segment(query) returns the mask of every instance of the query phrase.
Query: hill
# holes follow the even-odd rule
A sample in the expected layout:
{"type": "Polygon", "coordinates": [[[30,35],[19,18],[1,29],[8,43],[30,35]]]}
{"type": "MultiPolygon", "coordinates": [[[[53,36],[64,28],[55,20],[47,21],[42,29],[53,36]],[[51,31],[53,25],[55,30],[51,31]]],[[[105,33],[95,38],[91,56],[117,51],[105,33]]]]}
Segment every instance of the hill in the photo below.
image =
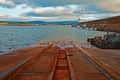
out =
{"type": "Polygon", "coordinates": [[[120,34],[120,16],[114,16],[116,17],[111,17],[102,19],[96,20],[85,22],[80,23],[79,25],[83,27],[92,28],[97,28],[99,30],[106,31],[119,32],[120,34]],[[84,25],[85,25],[85,26],[84,27],[84,25]]]}
{"type": "Polygon", "coordinates": [[[4,25],[5,23],[5,26],[7,22],[7,25],[17,25],[15,24],[19,25],[23,24],[27,24],[36,25],[34,24],[43,25],[51,24],[62,25],[73,25],[77,24],[77,21],[56,21],[52,22],[54,21],[51,22],[39,21],[38,21],[0,21],[0,24],[4,25]]]}

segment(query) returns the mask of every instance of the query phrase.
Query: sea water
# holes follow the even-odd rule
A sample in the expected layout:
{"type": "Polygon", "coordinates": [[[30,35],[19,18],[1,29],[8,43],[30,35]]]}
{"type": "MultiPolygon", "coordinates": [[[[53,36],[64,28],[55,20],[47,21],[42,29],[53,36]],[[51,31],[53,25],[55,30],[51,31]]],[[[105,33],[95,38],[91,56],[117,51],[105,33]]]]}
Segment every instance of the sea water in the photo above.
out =
{"type": "Polygon", "coordinates": [[[62,41],[66,40],[73,41],[73,42],[83,46],[89,44],[88,42],[87,44],[87,39],[88,37],[101,36],[105,34],[105,32],[95,31],[90,30],[82,29],[78,27],[79,28],[72,27],[69,25],[46,25],[42,26],[0,26],[0,54],[3,53],[14,50],[26,47],[34,44],[40,41],[62,41]]]}

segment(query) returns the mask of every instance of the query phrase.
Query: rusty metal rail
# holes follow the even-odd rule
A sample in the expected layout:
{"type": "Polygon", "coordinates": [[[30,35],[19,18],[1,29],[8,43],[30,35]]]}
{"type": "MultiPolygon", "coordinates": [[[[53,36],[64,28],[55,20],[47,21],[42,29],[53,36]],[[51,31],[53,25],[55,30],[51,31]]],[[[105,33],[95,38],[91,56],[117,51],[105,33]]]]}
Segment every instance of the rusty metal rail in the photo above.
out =
{"type": "MultiPolygon", "coordinates": [[[[31,63],[35,60],[36,60],[41,56],[42,56],[44,52],[50,48],[53,44],[51,44],[45,47],[40,51],[38,51],[37,52],[40,52],[38,54],[31,56],[28,57],[24,59],[23,60],[12,67],[6,70],[1,73],[0,74],[0,80],[13,80],[14,77],[18,74],[19,74],[19,73],[23,68],[31,63]]],[[[37,49],[33,49],[32,52],[36,52],[36,51],[36,50],[37,49]]],[[[30,52],[30,51],[29,50],[29,52],[30,52]]]]}
{"type": "Polygon", "coordinates": [[[54,65],[48,78],[48,80],[73,80],[71,76],[71,70],[70,72],[71,67],[70,69],[70,64],[68,60],[67,56],[69,56],[66,51],[67,50],[59,50],[59,51],[55,58],[54,65]]]}
{"type": "Polygon", "coordinates": [[[107,64],[102,61],[99,60],[93,56],[89,54],[90,53],[77,45],[74,45],[76,48],[77,46],[78,50],[79,48],[82,53],[81,54],[89,61],[95,66],[98,70],[110,80],[120,80],[120,73],[116,71],[111,67],[107,64]]]}

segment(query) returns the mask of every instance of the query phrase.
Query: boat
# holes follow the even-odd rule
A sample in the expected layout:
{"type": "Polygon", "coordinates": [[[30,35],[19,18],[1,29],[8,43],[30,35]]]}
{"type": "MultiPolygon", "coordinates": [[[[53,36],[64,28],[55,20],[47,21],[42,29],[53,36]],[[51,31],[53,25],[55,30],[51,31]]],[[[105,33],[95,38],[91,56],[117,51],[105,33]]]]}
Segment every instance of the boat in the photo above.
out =
{"type": "Polygon", "coordinates": [[[71,27],[76,27],[76,25],[71,25],[71,27]]]}

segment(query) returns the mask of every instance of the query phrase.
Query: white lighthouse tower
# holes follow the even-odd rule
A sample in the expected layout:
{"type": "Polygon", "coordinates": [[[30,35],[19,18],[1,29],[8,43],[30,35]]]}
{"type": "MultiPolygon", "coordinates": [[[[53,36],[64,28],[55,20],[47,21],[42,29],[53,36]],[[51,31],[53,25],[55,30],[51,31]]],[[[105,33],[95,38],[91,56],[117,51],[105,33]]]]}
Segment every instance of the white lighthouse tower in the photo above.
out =
{"type": "Polygon", "coordinates": [[[81,20],[83,18],[79,17],[78,22],[78,26],[80,26],[81,20]]]}

